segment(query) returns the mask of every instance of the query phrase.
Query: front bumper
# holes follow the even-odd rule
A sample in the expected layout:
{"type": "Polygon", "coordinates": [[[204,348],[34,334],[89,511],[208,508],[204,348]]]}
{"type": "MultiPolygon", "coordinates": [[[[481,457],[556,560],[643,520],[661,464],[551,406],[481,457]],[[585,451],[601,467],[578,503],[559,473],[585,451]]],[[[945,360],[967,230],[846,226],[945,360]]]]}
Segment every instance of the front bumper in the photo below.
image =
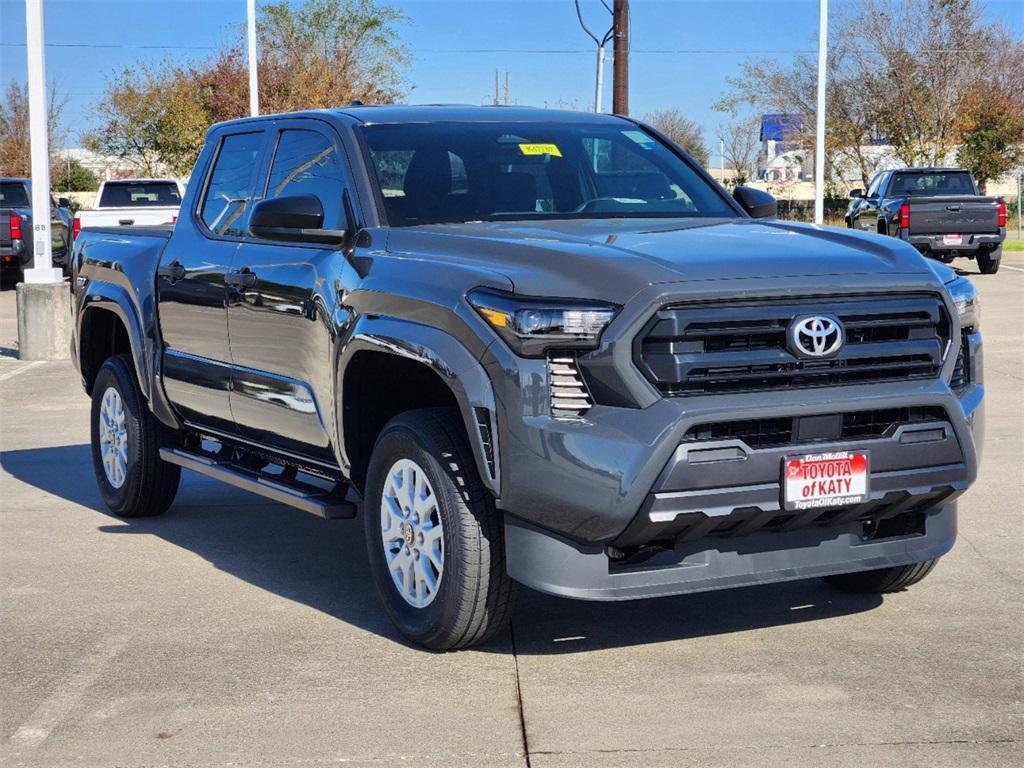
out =
{"type": "Polygon", "coordinates": [[[661,562],[650,561],[638,567],[615,567],[601,547],[582,545],[513,519],[505,525],[506,550],[509,575],[524,585],[549,594],[587,600],[621,600],[656,597],[793,580],[904,565],[937,558],[949,551],[955,542],[957,513],[955,502],[927,516],[922,529],[906,535],[867,539],[862,525],[851,523],[839,528],[807,528],[786,533],[765,532],[741,538],[704,540],[680,545],[661,562]]]}

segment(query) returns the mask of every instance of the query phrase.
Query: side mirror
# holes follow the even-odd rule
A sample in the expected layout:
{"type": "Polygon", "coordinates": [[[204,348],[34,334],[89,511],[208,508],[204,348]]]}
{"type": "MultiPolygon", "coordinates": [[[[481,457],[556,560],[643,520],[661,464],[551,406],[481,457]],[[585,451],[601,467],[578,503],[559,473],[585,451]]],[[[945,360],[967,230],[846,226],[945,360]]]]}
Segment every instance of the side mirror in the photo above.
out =
{"type": "Polygon", "coordinates": [[[752,218],[769,218],[777,216],[777,202],[775,198],[766,192],[751,187],[737,186],[733,192],[733,197],[752,218]]]}
{"type": "Polygon", "coordinates": [[[64,197],[60,197],[58,200],[59,207],[66,208],[72,208],[72,201],[68,198],[64,197]]]}
{"type": "Polygon", "coordinates": [[[295,195],[262,200],[254,206],[250,220],[249,229],[253,235],[265,239],[296,242],[311,242],[329,244],[340,244],[344,241],[346,234],[344,230],[326,230],[322,228],[324,217],[323,208],[319,198],[313,195],[295,195]]]}
{"type": "Polygon", "coordinates": [[[864,197],[864,189],[857,188],[850,190],[849,195],[850,199],[855,199],[864,197]]]}

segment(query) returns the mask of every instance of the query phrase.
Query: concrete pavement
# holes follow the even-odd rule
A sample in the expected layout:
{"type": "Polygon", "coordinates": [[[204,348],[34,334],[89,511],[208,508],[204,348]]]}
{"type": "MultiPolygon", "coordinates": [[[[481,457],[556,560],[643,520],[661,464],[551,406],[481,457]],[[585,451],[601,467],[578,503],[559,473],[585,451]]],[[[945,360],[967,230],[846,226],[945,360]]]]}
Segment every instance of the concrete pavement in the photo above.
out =
{"type": "Polygon", "coordinates": [[[843,595],[815,581],[630,603],[594,605],[523,592],[510,629],[486,648],[443,656],[422,652],[402,642],[382,614],[367,573],[359,520],[326,522],[186,473],[175,506],[162,518],[127,522],[107,515],[95,489],[88,447],[88,403],[67,363],[24,363],[13,358],[13,290],[0,293],[0,628],[0,763],[12,766],[316,766],[320,765],[521,766],[1008,766],[1022,764],[1022,611],[1024,486],[1024,273],[1006,269],[995,276],[974,276],[982,294],[988,395],[986,454],[980,481],[961,503],[960,541],[929,578],[906,592],[881,598],[843,595]]]}

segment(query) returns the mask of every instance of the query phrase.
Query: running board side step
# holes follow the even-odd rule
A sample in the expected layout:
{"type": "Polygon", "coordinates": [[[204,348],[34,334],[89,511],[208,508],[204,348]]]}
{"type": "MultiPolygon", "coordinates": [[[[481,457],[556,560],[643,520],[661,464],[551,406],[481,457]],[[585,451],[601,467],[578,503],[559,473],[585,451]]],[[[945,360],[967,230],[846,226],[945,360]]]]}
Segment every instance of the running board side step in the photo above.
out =
{"type": "Polygon", "coordinates": [[[301,487],[270,475],[242,468],[230,463],[205,455],[179,449],[160,448],[160,458],[165,461],[199,473],[247,491],[328,519],[353,518],[356,514],[356,505],[334,493],[308,486],[301,487]]]}

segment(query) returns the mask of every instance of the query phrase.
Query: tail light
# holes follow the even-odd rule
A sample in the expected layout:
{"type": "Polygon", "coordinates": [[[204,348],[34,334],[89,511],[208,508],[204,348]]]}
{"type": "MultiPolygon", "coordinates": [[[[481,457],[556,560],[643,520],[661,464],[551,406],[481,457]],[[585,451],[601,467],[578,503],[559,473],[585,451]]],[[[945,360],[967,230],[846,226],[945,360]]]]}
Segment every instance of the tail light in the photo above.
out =
{"type": "Polygon", "coordinates": [[[1007,206],[1005,202],[999,201],[997,211],[998,227],[1005,227],[1007,222],[1007,206]]]}
{"type": "Polygon", "coordinates": [[[75,216],[73,220],[73,237],[77,238],[81,230],[81,222],[80,217],[75,216]]]}
{"type": "Polygon", "coordinates": [[[10,236],[12,240],[18,240],[22,239],[22,218],[16,214],[11,214],[9,220],[10,236]]]}
{"type": "Polygon", "coordinates": [[[900,228],[909,229],[910,225],[910,208],[909,203],[904,202],[901,206],[899,212],[899,224],[900,228]]]}

